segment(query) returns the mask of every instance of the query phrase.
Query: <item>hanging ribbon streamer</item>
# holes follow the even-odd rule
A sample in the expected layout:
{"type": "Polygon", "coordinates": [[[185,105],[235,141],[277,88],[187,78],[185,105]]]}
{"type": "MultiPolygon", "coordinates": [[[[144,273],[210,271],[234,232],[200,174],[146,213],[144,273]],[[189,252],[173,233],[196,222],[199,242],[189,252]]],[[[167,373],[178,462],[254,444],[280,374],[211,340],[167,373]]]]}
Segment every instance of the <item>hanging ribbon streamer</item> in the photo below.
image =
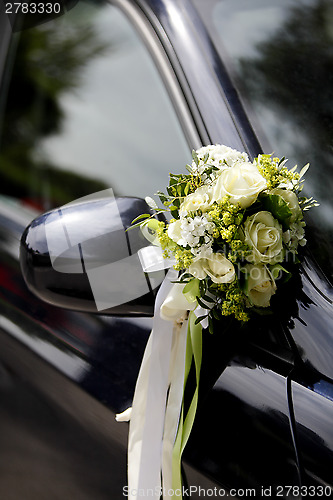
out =
{"type": "MultiPolygon", "coordinates": [[[[174,269],[169,271],[156,297],[154,313],[153,328],[146,347],[136,385],[130,419],[128,450],[128,497],[135,500],[145,495],[158,500],[162,492],[164,500],[178,499],[182,498],[181,457],[193,425],[198,399],[198,389],[201,360],[201,325],[195,325],[196,316],[201,314],[196,301],[190,303],[183,293],[184,285],[170,282],[178,277],[174,269]],[[196,379],[196,387],[186,416],[184,405],[184,391],[193,358],[195,363],[196,379]]],[[[147,253],[143,251],[140,258],[144,269],[157,269],[160,249],[153,247],[147,247],[147,253]],[[154,264],[154,252],[157,257],[154,264]]],[[[117,416],[117,421],[122,421],[129,412],[117,416]]]]}
{"type": "Polygon", "coordinates": [[[174,498],[173,491],[173,451],[179,424],[180,414],[182,406],[184,386],[185,364],[185,357],[188,329],[188,323],[186,318],[180,328],[175,328],[174,335],[175,342],[170,365],[170,381],[168,399],[166,408],[163,438],[162,461],[162,474],[163,496],[163,500],[170,500],[174,498]]]}
{"type": "Polygon", "coordinates": [[[200,324],[195,325],[196,315],[192,312],[190,312],[188,323],[188,329],[185,364],[184,387],[184,394],[185,392],[186,384],[192,363],[194,358],[196,378],[195,390],[188,410],[186,416],[184,414],[184,397],[183,399],[180,418],[177,435],[173,451],[172,462],[172,488],[174,492],[182,490],[181,465],[181,458],[192,429],[195,417],[198,401],[198,396],[201,364],[202,358],[202,329],[200,324]]]}
{"type": "Polygon", "coordinates": [[[168,384],[169,367],[172,343],[173,326],[171,322],[163,320],[160,316],[160,310],[164,297],[170,292],[172,285],[169,280],[165,279],[157,296],[155,304],[155,311],[153,328],[145,352],[136,385],[132,408],[132,412],[130,424],[128,448],[128,478],[129,498],[135,500],[141,496],[139,491],[154,492],[152,498],[159,499],[159,492],[161,488],[161,448],[168,384]]]}

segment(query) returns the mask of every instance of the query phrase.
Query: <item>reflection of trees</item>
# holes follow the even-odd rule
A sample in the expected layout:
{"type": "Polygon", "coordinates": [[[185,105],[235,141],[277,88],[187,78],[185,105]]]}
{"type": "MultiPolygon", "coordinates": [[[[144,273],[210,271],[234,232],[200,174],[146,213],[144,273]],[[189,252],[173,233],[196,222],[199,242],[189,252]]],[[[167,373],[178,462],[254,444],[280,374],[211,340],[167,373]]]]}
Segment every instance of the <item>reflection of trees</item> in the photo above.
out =
{"type": "Polygon", "coordinates": [[[333,114],[333,10],[331,0],[319,0],[316,6],[295,8],[286,22],[269,40],[257,46],[259,57],[253,60],[243,61],[242,66],[244,74],[250,76],[245,79],[249,86],[249,90],[254,97],[277,108],[286,108],[288,119],[292,118],[297,126],[307,133],[310,139],[318,150],[318,144],[323,153],[332,152],[333,114]]]}
{"type": "MultiPolygon", "coordinates": [[[[252,102],[256,102],[273,111],[280,124],[280,138],[276,137],[274,147],[278,147],[289,157],[307,159],[313,166],[309,175],[322,204],[330,204],[332,199],[333,143],[333,6],[331,0],[319,0],[314,5],[298,7],[290,10],[288,19],[271,38],[257,45],[257,56],[252,59],[241,59],[241,79],[252,102]],[[304,140],[299,141],[295,140],[290,151],[283,142],[288,142],[288,131],[291,125],[304,140]],[[284,132],[284,121],[288,126],[284,132]],[[322,179],[325,171],[325,183],[322,179]]],[[[316,254],[322,261],[327,270],[331,255],[332,235],[327,237],[329,220],[320,220],[319,208],[315,213],[310,213],[310,220],[314,218],[308,233],[311,234],[310,242],[316,254]],[[315,239],[321,244],[315,247],[315,239]],[[319,226],[324,228],[325,237],[319,226]]],[[[331,223],[331,233],[333,228],[331,223]]]]}
{"type": "Polygon", "coordinates": [[[79,72],[93,57],[101,53],[105,47],[97,38],[93,28],[85,23],[68,23],[66,16],[36,28],[21,32],[15,56],[15,63],[9,89],[2,138],[0,174],[1,178],[2,192],[20,198],[28,198],[40,204],[43,196],[48,198],[47,203],[62,204],[79,197],[106,188],[105,184],[67,171],[59,170],[56,165],[48,164],[36,156],[39,141],[47,136],[55,133],[61,129],[64,113],[59,104],[60,93],[75,88],[79,82],[79,72]]]}

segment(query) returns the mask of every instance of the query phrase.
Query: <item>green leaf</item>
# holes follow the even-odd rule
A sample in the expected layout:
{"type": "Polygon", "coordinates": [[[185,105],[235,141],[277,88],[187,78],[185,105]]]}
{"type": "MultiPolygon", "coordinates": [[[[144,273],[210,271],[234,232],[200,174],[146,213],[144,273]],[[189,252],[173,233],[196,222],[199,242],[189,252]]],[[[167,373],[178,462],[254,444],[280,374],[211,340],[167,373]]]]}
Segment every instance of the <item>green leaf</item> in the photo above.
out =
{"type": "Polygon", "coordinates": [[[283,225],[288,227],[288,221],[292,214],[292,212],[289,208],[288,205],[282,197],[278,195],[272,194],[263,194],[260,198],[261,201],[265,210],[271,212],[274,217],[283,225]]]}
{"type": "Polygon", "coordinates": [[[198,303],[202,308],[206,309],[210,309],[210,306],[206,306],[208,305],[206,304],[205,303],[201,301],[199,297],[196,298],[196,299],[198,303]]]}
{"type": "Polygon", "coordinates": [[[283,267],[283,266],[279,264],[274,264],[276,265],[270,266],[270,272],[271,272],[274,279],[275,280],[279,277],[280,271],[282,271],[288,274],[290,274],[290,272],[283,267]]]}
{"type": "Polygon", "coordinates": [[[195,302],[200,294],[199,285],[199,280],[196,278],[194,278],[186,284],[183,290],[183,293],[188,301],[189,302],[195,302]]]}
{"type": "Polygon", "coordinates": [[[207,288],[207,284],[205,280],[200,280],[199,285],[200,292],[200,296],[204,296],[206,292],[207,288]]]}
{"type": "Polygon", "coordinates": [[[181,283],[186,281],[187,282],[189,281],[187,280],[193,279],[193,275],[192,275],[189,273],[184,273],[180,276],[179,281],[180,283],[181,281],[181,283]]]}
{"type": "Polygon", "coordinates": [[[169,186],[171,186],[177,183],[177,179],[175,174],[170,174],[169,186]]]}
{"type": "Polygon", "coordinates": [[[206,175],[210,176],[213,171],[215,171],[219,170],[219,168],[212,165],[213,166],[208,166],[210,167],[206,168],[204,172],[206,173],[206,175]]]}
{"type": "Polygon", "coordinates": [[[151,214],[142,214],[140,215],[134,219],[132,220],[132,224],[133,224],[142,219],[151,217],[151,214]]]}
{"type": "Polygon", "coordinates": [[[212,314],[213,316],[216,320],[220,320],[221,318],[221,313],[219,314],[216,309],[217,308],[213,308],[212,310],[212,314]]]}
{"type": "Polygon", "coordinates": [[[202,299],[206,301],[207,302],[214,303],[215,301],[216,300],[206,295],[205,295],[201,297],[203,298],[202,299]]]}
{"type": "Polygon", "coordinates": [[[158,190],[156,193],[156,194],[159,198],[162,204],[164,204],[167,200],[168,202],[168,197],[162,192],[158,190]]]}
{"type": "Polygon", "coordinates": [[[196,165],[198,166],[199,162],[199,159],[197,154],[195,150],[193,150],[192,153],[192,157],[196,165]]]}
{"type": "Polygon", "coordinates": [[[127,228],[126,228],[125,232],[129,231],[135,228],[139,228],[138,227],[142,228],[148,224],[149,220],[148,218],[147,220],[136,222],[138,223],[133,224],[127,228]]]}
{"type": "Polygon", "coordinates": [[[208,315],[204,315],[199,317],[195,320],[195,324],[196,324],[200,323],[203,319],[207,318],[208,315]]]}
{"type": "Polygon", "coordinates": [[[191,183],[189,182],[188,181],[184,189],[184,194],[186,197],[189,193],[191,187],[191,183]]]}
{"type": "Polygon", "coordinates": [[[304,176],[308,169],[309,169],[310,165],[308,162],[301,170],[299,175],[299,179],[300,179],[304,176]]]}
{"type": "Polygon", "coordinates": [[[214,325],[211,317],[209,315],[208,317],[209,333],[212,334],[214,333],[214,325]]]}
{"type": "Polygon", "coordinates": [[[141,225],[141,229],[142,233],[147,240],[153,244],[157,245],[159,240],[158,241],[157,230],[159,226],[159,222],[155,219],[153,218],[141,225]]]}
{"type": "MultiPolygon", "coordinates": [[[[286,162],[285,156],[284,156],[279,160],[278,167],[282,167],[286,162]]],[[[272,155],[265,155],[269,157],[272,155]]]]}

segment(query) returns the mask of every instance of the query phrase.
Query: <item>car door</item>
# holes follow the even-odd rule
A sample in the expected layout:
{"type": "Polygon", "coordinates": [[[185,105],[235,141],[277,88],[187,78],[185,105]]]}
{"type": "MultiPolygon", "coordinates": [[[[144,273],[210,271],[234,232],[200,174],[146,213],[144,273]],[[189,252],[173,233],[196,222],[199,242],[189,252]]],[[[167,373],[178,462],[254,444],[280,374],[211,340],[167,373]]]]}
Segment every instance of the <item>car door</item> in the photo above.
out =
{"type": "MultiPolygon", "coordinates": [[[[86,491],[87,498],[103,498],[109,495],[119,496],[126,481],[126,428],[113,423],[113,415],[130,404],[136,378],[151,322],[146,319],[100,317],[58,309],[44,304],[27,291],[20,277],[17,260],[17,246],[21,231],[33,216],[32,209],[38,213],[110,186],[117,195],[145,196],[164,186],[169,171],[179,172],[188,161],[189,149],[200,145],[200,136],[190,118],[196,114],[186,106],[180,84],[170,68],[157,38],[141,11],[126,3],[126,12],[146,40],[163,76],[185,131],[186,141],[159,76],[152,65],[151,57],[122,13],[111,5],[80,4],[63,17],[17,35],[10,46],[4,76],[10,84],[2,117],[2,226],[2,309],[1,318],[3,377],[7,384],[3,420],[8,430],[6,445],[14,460],[2,468],[4,480],[21,468],[17,455],[30,465],[24,481],[9,485],[14,499],[20,497],[25,488],[36,488],[39,494],[52,491],[54,498],[62,497],[64,488],[86,491]],[[42,462],[44,481],[36,480],[42,462]],[[59,39],[59,23],[63,23],[64,40],[59,39]],[[21,428],[30,439],[21,439],[21,428]]],[[[273,327],[259,321],[250,331],[238,330],[222,325],[215,338],[205,335],[206,351],[198,418],[186,454],[186,470],[193,497],[199,496],[199,485],[208,489],[227,487],[231,491],[254,488],[258,495],[280,484],[300,485],[299,468],[291,408],[290,374],[294,365],[293,347],[279,322],[273,327]]],[[[233,123],[221,95],[219,105],[229,117],[223,124],[233,123]]],[[[220,114],[209,119],[218,122],[220,114]]]]}
{"type": "Polygon", "coordinates": [[[280,2],[256,0],[249,3],[241,1],[212,1],[208,6],[201,0],[193,0],[214,46],[230,79],[228,94],[234,97],[229,101],[236,120],[239,108],[244,109],[264,151],[287,157],[289,166],[310,162],[305,189],[320,201],[320,207],[306,215],[307,246],[302,256],[297,279],[284,290],[285,300],[281,300],[277,317],[273,320],[287,338],[293,355],[293,366],[287,378],[290,423],[296,448],[302,489],[287,489],[280,482],[279,495],[330,496],[332,489],[332,435],[330,423],[332,418],[332,303],[332,264],[331,251],[333,234],[332,227],[332,152],[330,147],[332,127],[332,70],[332,4],[328,1],[319,2],[312,0],[300,3],[293,0],[285,0],[280,2]]]}

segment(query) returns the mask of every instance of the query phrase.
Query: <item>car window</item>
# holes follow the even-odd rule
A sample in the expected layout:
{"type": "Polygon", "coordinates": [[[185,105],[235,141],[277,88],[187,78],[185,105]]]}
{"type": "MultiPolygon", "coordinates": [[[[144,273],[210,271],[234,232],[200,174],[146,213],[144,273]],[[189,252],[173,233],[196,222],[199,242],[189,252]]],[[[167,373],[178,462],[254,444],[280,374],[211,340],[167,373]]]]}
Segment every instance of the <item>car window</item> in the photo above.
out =
{"type": "Polygon", "coordinates": [[[44,211],[88,194],[111,187],[116,195],[145,197],[167,183],[168,172],[182,170],[189,160],[190,151],[163,83],[145,46],[125,16],[115,6],[97,1],[79,2],[67,15],[13,35],[1,90],[0,113],[0,192],[44,211]]]}
{"type": "Polygon", "coordinates": [[[332,145],[333,123],[333,7],[331,0],[254,0],[194,0],[229,73],[265,152],[287,157],[290,168],[296,164],[300,167],[309,162],[311,166],[306,176],[306,195],[312,196],[320,202],[320,209],[308,212],[307,221],[308,246],[332,284],[333,266],[331,251],[333,240],[333,206],[332,201],[333,179],[333,154],[332,145]]]}

